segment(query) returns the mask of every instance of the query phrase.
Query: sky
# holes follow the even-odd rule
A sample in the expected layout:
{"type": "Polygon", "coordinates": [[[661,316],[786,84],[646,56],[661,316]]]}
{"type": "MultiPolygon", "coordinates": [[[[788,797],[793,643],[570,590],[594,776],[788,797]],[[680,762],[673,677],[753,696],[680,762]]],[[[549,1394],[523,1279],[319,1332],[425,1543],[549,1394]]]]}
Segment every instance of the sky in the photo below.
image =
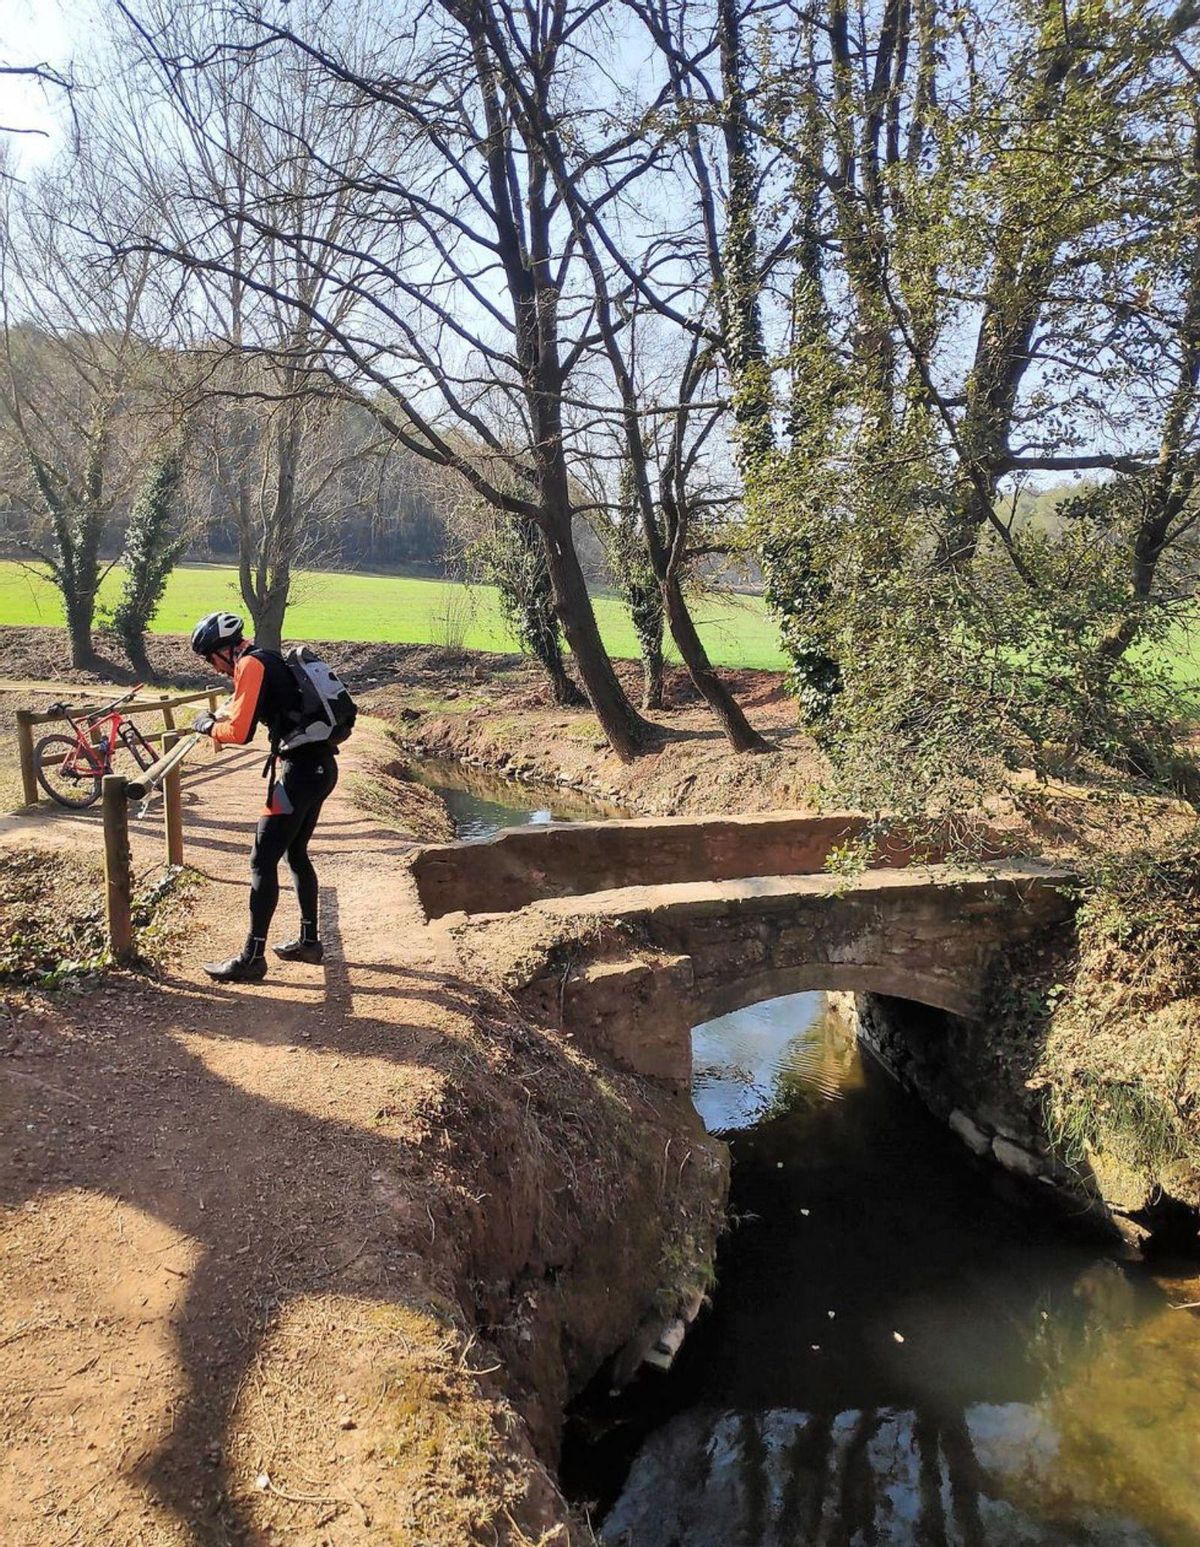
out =
{"type": "MultiPolygon", "coordinates": [[[[72,0],[5,0],[0,11],[0,64],[17,66],[49,64],[63,71],[83,54],[80,41],[86,34],[83,7],[72,0]]],[[[36,133],[5,136],[19,166],[28,167],[48,158],[61,140],[69,114],[63,93],[24,78],[0,76],[0,123],[4,128],[41,131],[36,133]]]]}

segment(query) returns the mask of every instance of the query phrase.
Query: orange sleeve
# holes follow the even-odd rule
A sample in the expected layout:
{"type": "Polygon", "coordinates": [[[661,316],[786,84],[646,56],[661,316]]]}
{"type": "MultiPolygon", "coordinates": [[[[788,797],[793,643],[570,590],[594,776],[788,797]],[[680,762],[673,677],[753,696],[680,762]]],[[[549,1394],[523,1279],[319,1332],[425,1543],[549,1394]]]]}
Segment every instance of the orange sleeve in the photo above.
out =
{"type": "Polygon", "coordinates": [[[212,740],[219,745],[244,745],[251,739],[255,725],[255,717],[265,673],[263,663],[256,657],[244,654],[235,666],[234,691],[227,710],[230,718],[216,723],[212,732],[212,740]]]}

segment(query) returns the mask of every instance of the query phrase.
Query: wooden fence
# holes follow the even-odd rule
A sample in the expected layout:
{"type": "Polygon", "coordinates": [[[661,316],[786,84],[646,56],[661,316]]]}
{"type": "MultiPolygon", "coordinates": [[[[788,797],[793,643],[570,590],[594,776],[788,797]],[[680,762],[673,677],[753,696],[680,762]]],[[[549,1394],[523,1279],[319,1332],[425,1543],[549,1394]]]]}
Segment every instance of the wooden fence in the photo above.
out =
{"type": "MultiPolygon", "coordinates": [[[[123,716],[162,714],[162,730],[142,733],[147,742],[162,744],[162,756],[134,780],[118,774],[106,774],[102,782],[106,929],[113,959],[126,963],[134,955],[133,905],[133,879],[127,811],[132,800],[143,798],[162,788],[166,865],[181,866],[184,858],[182,814],[181,762],[198,738],[179,731],[175,722],[175,709],[205,701],[215,713],[220,694],[215,690],[120,705],[123,716]]],[[[60,709],[45,712],[18,710],[16,718],[23,791],[27,805],[37,804],[38,792],[33,727],[68,719],[60,709]]],[[[75,710],[75,719],[86,719],[104,706],[99,704],[75,710]]]]}
{"type": "Polygon", "coordinates": [[[132,801],[149,796],[160,786],[163,794],[165,853],[167,867],[183,865],[183,840],[181,770],[183,759],[200,738],[196,734],[182,737],[176,731],[165,731],[163,756],[135,780],[111,773],[102,780],[106,928],[110,949],[116,961],[127,962],[135,952],[132,915],[133,881],[127,810],[132,801]]]}

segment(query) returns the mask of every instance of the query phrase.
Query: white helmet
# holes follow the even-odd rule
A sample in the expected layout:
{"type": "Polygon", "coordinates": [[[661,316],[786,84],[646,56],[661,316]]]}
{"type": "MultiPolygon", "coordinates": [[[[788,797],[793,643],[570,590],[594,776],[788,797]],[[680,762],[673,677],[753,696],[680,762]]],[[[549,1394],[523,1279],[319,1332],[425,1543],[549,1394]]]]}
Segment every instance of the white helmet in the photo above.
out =
{"type": "Polygon", "coordinates": [[[243,618],[229,612],[211,613],[201,619],[194,628],[191,638],[191,647],[195,653],[207,658],[223,648],[235,646],[242,641],[244,630],[243,618]]]}

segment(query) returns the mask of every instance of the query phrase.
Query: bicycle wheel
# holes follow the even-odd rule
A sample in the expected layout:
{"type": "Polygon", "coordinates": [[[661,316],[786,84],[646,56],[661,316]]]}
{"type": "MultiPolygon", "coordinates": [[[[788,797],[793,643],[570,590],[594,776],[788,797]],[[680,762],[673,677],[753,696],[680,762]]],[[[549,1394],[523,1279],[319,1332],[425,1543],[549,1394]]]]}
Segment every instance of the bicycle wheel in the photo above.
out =
{"type": "Polygon", "coordinates": [[[42,739],[35,748],[34,757],[38,782],[53,801],[69,809],[83,809],[93,804],[101,794],[101,777],[98,764],[91,762],[73,738],[63,735],[52,735],[42,739]]]}

